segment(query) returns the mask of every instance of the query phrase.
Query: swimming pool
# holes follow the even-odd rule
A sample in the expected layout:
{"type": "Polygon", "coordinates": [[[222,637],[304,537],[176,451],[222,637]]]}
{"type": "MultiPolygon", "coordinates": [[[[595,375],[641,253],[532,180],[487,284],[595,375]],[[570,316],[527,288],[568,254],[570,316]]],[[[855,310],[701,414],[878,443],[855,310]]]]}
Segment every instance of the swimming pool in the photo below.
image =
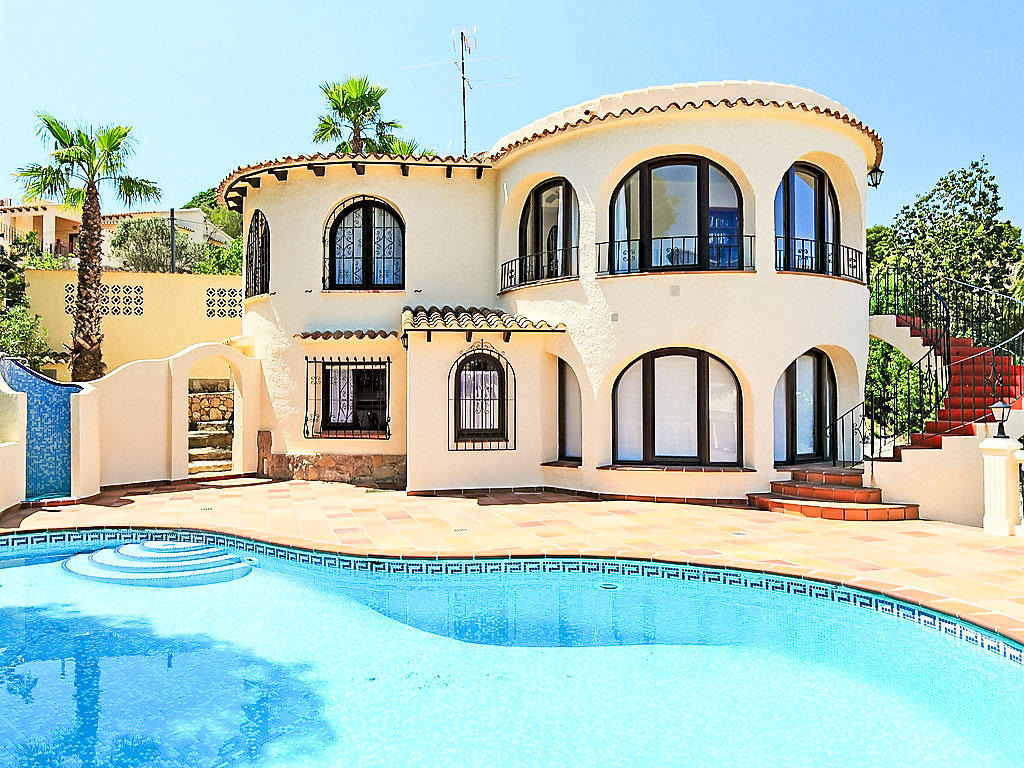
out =
{"type": "Polygon", "coordinates": [[[1019,648],[967,625],[878,596],[806,581],[732,571],[623,561],[538,560],[470,562],[374,561],[314,554],[210,535],[209,539],[256,555],[259,565],[243,578],[221,584],[161,589],[89,582],[64,571],[58,555],[146,535],[106,530],[90,542],[81,537],[27,539],[0,571],[0,765],[93,766],[553,765],[828,766],[1014,766],[1024,764],[1024,738],[1017,714],[1024,699],[1024,673],[1019,648]]]}

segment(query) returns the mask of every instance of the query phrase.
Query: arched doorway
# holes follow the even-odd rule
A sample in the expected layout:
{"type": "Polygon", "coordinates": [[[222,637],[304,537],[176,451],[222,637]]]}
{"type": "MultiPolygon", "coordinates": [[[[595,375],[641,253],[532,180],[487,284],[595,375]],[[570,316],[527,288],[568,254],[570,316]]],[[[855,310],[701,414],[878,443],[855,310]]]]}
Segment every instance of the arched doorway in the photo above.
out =
{"type": "Polygon", "coordinates": [[[817,349],[811,349],[801,355],[788,366],[778,380],[774,394],[774,457],[776,465],[783,465],[826,460],[834,455],[833,437],[828,429],[836,416],[836,381],[831,362],[825,353],[817,349]]]}
{"type": "Polygon", "coordinates": [[[196,362],[189,371],[187,387],[188,451],[188,476],[218,475],[232,473],[234,468],[235,395],[236,383],[232,368],[223,358],[209,357],[196,362]]]}

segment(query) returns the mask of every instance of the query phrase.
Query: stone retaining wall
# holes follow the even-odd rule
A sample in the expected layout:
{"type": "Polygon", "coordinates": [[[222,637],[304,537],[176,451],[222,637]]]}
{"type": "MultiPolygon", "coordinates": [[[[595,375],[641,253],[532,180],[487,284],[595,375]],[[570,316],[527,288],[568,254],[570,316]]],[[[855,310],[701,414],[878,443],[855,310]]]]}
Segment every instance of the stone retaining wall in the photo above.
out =
{"type": "Polygon", "coordinates": [[[189,401],[189,422],[196,423],[229,419],[233,416],[234,404],[233,392],[208,392],[192,393],[188,395],[189,401]]]}
{"type": "Polygon", "coordinates": [[[259,431],[257,443],[257,466],[259,475],[277,479],[293,479],[344,482],[386,488],[406,488],[406,455],[373,454],[351,455],[316,454],[276,454],[272,452],[272,434],[268,431],[259,431]]]}

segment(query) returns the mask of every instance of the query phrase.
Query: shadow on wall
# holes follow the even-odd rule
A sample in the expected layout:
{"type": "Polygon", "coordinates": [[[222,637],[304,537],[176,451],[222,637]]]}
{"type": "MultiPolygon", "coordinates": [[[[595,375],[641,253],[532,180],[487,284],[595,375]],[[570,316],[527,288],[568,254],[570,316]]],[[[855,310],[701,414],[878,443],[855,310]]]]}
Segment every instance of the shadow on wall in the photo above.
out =
{"type": "Polygon", "coordinates": [[[178,636],[158,635],[146,621],[83,615],[58,604],[35,607],[0,609],[0,685],[0,709],[8,726],[0,740],[0,764],[26,766],[192,766],[196,768],[250,764],[272,748],[275,754],[316,758],[337,736],[320,713],[324,700],[304,678],[305,668],[266,661],[241,648],[200,635],[178,636]]]}

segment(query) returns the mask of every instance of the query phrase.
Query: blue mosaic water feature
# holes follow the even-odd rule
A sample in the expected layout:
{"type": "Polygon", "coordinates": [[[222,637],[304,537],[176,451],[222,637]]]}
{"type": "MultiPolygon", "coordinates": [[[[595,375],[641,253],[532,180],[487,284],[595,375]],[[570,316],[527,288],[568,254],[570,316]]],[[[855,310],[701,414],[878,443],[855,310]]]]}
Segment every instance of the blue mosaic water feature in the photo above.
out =
{"type": "Polygon", "coordinates": [[[1019,768],[1024,762],[1024,735],[1019,716],[1024,689],[1021,649],[969,625],[890,598],[800,579],[669,564],[558,559],[433,562],[372,560],[288,549],[199,533],[186,540],[253,554],[258,561],[249,576],[222,583],[166,589],[85,580],[62,569],[62,556],[89,546],[122,545],[161,535],[153,531],[69,531],[0,539],[0,765],[117,768],[310,768],[362,766],[678,766],[716,768],[764,766],[1019,768]]]}
{"type": "Polygon", "coordinates": [[[26,500],[35,500],[70,497],[71,492],[71,395],[81,391],[81,386],[53,381],[10,358],[0,358],[0,375],[12,390],[27,393],[26,480],[26,500]]]}

